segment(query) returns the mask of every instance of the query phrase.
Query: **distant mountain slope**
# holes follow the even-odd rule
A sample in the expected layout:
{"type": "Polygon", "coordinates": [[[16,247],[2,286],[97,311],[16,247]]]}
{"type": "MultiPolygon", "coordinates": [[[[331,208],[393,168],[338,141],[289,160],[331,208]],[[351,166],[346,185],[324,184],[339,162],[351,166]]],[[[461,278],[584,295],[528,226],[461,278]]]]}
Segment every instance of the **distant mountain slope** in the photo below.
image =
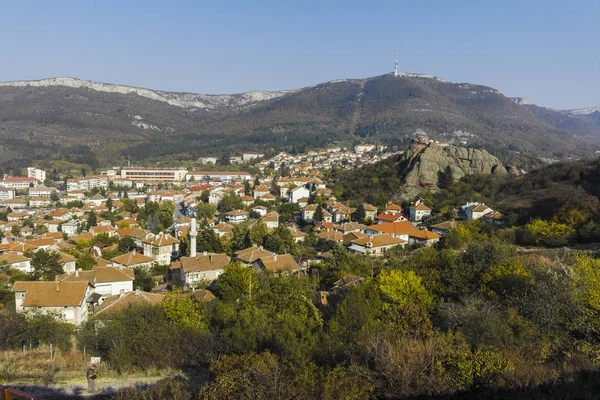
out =
{"type": "Polygon", "coordinates": [[[208,95],[168,92],[85,81],[69,78],[58,78],[27,82],[0,82],[0,140],[4,146],[0,156],[0,164],[8,159],[23,164],[37,158],[60,157],[62,149],[69,144],[88,145],[103,164],[121,163],[130,155],[134,162],[152,162],[173,159],[194,159],[200,155],[232,153],[268,147],[290,150],[323,145],[335,141],[355,142],[365,140],[382,142],[392,146],[406,146],[417,130],[423,130],[432,138],[456,142],[467,141],[469,146],[485,148],[505,160],[517,152],[553,158],[590,153],[589,143],[600,139],[600,126],[593,123],[595,113],[561,118],[570,114],[543,109],[523,102],[517,104],[494,89],[479,85],[451,83],[431,77],[385,75],[372,78],[334,81],[292,91],[254,92],[232,95],[208,95]]]}

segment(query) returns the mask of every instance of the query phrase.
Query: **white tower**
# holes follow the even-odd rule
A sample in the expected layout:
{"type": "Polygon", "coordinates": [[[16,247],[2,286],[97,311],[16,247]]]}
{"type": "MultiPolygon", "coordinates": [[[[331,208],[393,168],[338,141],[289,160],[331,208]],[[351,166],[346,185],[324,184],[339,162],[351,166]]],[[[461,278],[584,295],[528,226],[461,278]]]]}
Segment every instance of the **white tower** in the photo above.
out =
{"type": "Polygon", "coordinates": [[[396,51],[395,65],[395,69],[394,76],[397,77],[398,75],[398,48],[396,51]]]}
{"type": "Polygon", "coordinates": [[[190,238],[190,257],[196,257],[196,245],[197,245],[196,241],[197,237],[196,218],[192,218],[191,220],[191,224],[189,232],[190,238]]]}

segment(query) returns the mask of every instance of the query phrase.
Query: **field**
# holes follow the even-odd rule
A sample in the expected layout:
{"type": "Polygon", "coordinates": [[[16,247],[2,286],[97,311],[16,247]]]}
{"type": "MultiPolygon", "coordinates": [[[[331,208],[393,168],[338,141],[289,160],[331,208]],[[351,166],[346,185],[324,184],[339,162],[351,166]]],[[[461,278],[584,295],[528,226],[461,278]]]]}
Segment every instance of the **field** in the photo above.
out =
{"type": "Polygon", "coordinates": [[[0,384],[24,391],[38,398],[48,399],[111,398],[120,389],[131,387],[140,388],[154,383],[162,379],[181,375],[177,371],[167,370],[153,370],[121,374],[111,369],[107,365],[100,363],[97,368],[98,378],[96,384],[98,395],[92,396],[87,394],[87,383],[85,375],[89,365],[89,361],[84,360],[83,354],[77,351],[64,352],[56,351],[52,360],[49,346],[43,346],[37,349],[22,351],[6,351],[0,352],[0,384]]]}

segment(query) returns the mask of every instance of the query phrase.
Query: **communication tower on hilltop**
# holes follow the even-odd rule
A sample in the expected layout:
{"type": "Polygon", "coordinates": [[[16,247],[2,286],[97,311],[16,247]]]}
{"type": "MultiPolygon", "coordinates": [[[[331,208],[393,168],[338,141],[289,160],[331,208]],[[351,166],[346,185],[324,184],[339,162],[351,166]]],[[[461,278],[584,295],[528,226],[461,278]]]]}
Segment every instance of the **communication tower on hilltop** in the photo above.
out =
{"type": "Polygon", "coordinates": [[[398,49],[396,50],[395,67],[394,76],[397,77],[398,75],[398,49]]]}

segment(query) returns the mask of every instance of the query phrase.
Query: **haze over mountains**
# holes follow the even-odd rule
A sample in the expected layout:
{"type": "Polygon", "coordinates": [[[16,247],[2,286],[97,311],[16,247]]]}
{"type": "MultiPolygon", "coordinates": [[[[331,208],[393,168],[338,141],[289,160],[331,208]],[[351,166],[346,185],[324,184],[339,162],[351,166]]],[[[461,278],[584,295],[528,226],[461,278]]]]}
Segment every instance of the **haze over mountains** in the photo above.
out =
{"type": "Polygon", "coordinates": [[[390,74],[371,78],[337,80],[295,90],[270,92],[257,91],[230,95],[207,95],[188,93],[176,93],[86,81],[70,78],[56,78],[37,81],[0,82],[0,163],[28,161],[62,154],[66,144],[88,146],[102,165],[122,162],[129,156],[136,162],[194,159],[202,155],[234,154],[246,150],[270,148],[293,151],[340,141],[348,142],[367,141],[403,146],[420,130],[432,138],[484,148],[503,159],[522,153],[538,157],[555,158],[591,155],[600,141],[600,107],[565,111],[539,107],[526,101],[508,98],[493,88],[466,83],[452,83],[432,77],[413,74],[396,77],[390,74]]]}

